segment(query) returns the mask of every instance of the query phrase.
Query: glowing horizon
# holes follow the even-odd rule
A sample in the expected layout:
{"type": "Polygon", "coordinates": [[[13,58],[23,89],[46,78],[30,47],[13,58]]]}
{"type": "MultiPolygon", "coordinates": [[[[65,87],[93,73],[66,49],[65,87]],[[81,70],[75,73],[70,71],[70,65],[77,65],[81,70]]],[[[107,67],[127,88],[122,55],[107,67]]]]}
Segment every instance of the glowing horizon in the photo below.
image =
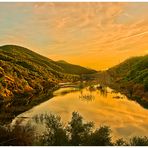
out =
{"type": "Polygon", "coordinates": [[[59,60],[64,60],[71,63],[99,70],[106,69],[115,65],[130,57],[148,54],[148,3],[138,2],[127,3],[119,2],[114,3],[106,2],[108,3],[96,2],[71,2],[67,3],[61,2],[36,2],[32,3],[26,2],[28,3],[0,3],[0,45],[13,44],[28,48],[40,54],[56,61],[59,60]]]}

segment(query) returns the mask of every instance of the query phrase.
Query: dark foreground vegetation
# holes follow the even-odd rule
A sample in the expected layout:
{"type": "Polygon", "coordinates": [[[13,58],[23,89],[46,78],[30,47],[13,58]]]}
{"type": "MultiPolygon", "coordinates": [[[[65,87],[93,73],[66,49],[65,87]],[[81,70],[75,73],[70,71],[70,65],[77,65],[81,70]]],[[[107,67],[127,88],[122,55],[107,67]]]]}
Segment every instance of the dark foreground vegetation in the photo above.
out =
{"type": "Polygon", "coordinates": [[[93,122],[84,122],[83,117],[78,114],[77,112],[73,112],[72,115],[71,121],[66,125],[61,122],[61,118],[59,116],[43,114],[38,116],[35,116],[33,119],[36,123],[44,125],[46,128],[45,132],[38,134],[36,134],[35,129],[35,127],[31,126],[32,125],[28,123],[27,125],[23,126],[22,126],[18,123],[12,127],[0,127],[0,145],[3,146],[10,146],[8,145],[17,146],[30,146],[34,145],[39,146],[148,146],[148,137],[133,137],[131,138],[127,141],[122,138],[120,138],[114,141],[112,140],[111,129],[107,126],[102,126],[94,130],[94,126],[93,122]]]}
{"type": "Polygon", "coordinates": [[[130,98],[136,101],[144,107],[148,108],[148,55],[144,56],[138,57],[136,57],[128,59],[122,63],[100,74],[100,78],[102,82],[103,83],[125,94],[130,98]]]}
{"type": "Polygon", "coordinates": [[[38,54],[28,49],[18,46],[12,45],[0,46],[0,109],[0,122],[4,122],[9,121],[17,115],[24,111],[28,110],[28,109],[37,104],[44,101],[45,99],[49,99],[52,95],[53,90],[58,89],[58,83],[63,82],[74,82],[80,80],[81,74],[90,74],[96,71],[89,69],[76,65],[70,64],[66,62],[65,63],[61,62],[56,62],[52,60],[38,54]]]}

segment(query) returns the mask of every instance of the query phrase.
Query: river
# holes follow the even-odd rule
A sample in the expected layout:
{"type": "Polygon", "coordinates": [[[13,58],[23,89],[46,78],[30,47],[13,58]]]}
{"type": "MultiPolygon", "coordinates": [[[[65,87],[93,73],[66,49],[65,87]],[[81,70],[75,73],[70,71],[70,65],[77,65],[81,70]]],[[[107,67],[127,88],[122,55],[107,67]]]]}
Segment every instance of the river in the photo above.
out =
{"type": "Polygon", "coordinates": [[[113,138],[120,138],[118,137],[128,138],[134,136],[148,136],[148,110],[144,108],[134,101],[130,100],[125,96],[107,87],[102,88],[98,87],[100,85],[95,85],[91,87],[86,87],[82,89],[72,86],[68,86],[60,89],[54,92],[54,97],[42,103],[23,113],[17,116],[13,121],[14,124],[19,119],[23,122],[30,120],[34,116],[40,114],[46,113],[48,114],[52,113],[61,116],[63,122],[67,122],[71,119],[71,115],[74,110],[80,113],[86,121],[92,121],[95,123],[95,127],[99,127],[101,125],[107,125],[111,127],[112,131],[113,138]]]}

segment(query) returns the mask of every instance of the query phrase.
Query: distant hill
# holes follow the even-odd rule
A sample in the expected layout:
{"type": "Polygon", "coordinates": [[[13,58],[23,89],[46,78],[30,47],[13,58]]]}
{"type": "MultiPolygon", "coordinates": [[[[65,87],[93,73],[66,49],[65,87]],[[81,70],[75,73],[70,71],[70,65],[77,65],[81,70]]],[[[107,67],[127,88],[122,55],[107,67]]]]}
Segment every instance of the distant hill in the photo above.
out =
{"type": "Polygon", "coordinates": [[[63,68],[65,73],[74,74],[80,75],[85,74],[91,74],[97,72],[94,70],[90,69],[82,67],[82,66],[71,64],[65,61],[61,60],[59,61],[57,61],[57,65],[58,65],[63,68]]]}
{"type": "Polygon", "coordinates": [[[144,56],[134,57],[129,59],[114,67],[110,68],[107,72],[108,74],[111,78],[113,83],[116,83],[114,84],[119,86],[117,87],[123,90],[123,91],[127,93],[129,97],[134,99],[138,102],[142,104],[144,106],[148,107],[148,55],[144,56]]]}
{"type": "MultiPolygon", "coordinates": [[[[1,112],[5,111],[6,112],[13,112],[12,110],[8,111],[10,108],[15,110],[16,115],[16,106],[29,106],[32,102],[36,103],[37,102],[34,96],[36,96],[38,99],[40,95],[45,94],[50,94],[50,90],[51,91],[56,88],[58,83],[60,82],[75,81],[79,80],[81,74],[93,73],[96,71],[89,69],[83,68],[83,67],[67,63],[56,62],[48,58],[34,52],[26,48],[14,45],[6,45],[0,47],[0,102],[1,112]]],[[[40,99],[41,103],[42,99],[40,99]]],[[[17,112],[19,112],[18,109],[17,112]]]]}
{"type": "Polygon", "coordinates": [[[64,63],[69,63],[63,60],[59,60],[55,62],[64,63]]]}

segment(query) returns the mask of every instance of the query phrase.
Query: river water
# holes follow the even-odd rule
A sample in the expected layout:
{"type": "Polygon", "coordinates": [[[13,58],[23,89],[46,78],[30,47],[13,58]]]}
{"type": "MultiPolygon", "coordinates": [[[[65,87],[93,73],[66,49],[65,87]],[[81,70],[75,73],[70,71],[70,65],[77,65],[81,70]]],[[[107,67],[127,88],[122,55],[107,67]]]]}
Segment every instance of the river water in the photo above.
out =
{"type": "Polygon", "coordinates": [[[125,96],[107,87],[103,88],[98,88],[96,84],[92,87],[88,87],[81,89],[80,89],[76,87],[71,87],[61,88],[58,90],[54,92],[54,97],[49,99],[49,100],[42,103],[23,113],[16,117],[13,121],[14,122],[19,119],[22,119],[22,121],[29,120],[34,116],[40,114],[46,113],[48,114],[52,113],[61,116],[63,122],[65,122],[65,123],[71,119],[71,115],[73,111],[76,111],[80,113],[83,117],[85,121],[92,121],[95,123],[95,127],[99,127],[101,125],[107,125],[111,127],[112,131],[113,138],[120,138],[118,137],[128,138],[136,135],[139,136],[148,136],[148,110],[144,108],[134,101],[130,100],[125,96]]]}

